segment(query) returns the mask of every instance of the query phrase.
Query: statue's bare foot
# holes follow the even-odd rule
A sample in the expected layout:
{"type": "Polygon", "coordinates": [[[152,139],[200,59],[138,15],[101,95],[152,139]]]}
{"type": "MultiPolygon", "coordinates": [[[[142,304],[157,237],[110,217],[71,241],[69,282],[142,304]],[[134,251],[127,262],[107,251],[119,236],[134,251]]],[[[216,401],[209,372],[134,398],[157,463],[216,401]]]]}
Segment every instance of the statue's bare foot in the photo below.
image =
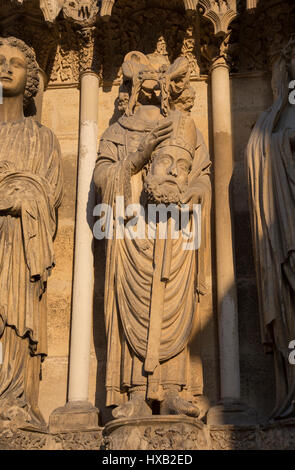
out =
{"type": "Polygon", "coordinates": [[[178,415],[183,414],[192,417],[199,417],[200,412],[198,407],[192,403],[185,400],[179,396],[177,392],[173,393],[168,393],[161,404],[160,415],[178,415]]]}
{"type": "Polygon", "coordinates": [[[152,415],[152,411],[148,404],[146,403],[145,398],[145,394],[137,395],[139,394],[131,394],[130,400],[126,403],[115,408],[112,412],[113,417],[117,419],[120,418],[124,418],[139,417],[148,416],[152,415]]]}

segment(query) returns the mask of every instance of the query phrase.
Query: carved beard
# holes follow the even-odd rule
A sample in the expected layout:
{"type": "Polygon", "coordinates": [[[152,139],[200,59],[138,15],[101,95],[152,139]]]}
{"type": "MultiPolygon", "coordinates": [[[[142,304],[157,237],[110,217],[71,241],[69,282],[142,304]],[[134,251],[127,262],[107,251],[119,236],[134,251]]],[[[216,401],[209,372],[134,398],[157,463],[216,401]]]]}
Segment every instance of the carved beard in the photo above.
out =
{"type": "Polygon", "coordinates": [[[168,176],[164,178],[155,176],[151,174],[147,174],[144,179],[144,191],[147,197],[148,202],[152,203],[169,205],[170,203],[180,205],[182,200],[182,196],[187,188],[185,187],[183,191],[178,185],[174,177],[168,176]],[[173,185],[167,184],[167,181],[175,182],[177,184],[173,185]]]}

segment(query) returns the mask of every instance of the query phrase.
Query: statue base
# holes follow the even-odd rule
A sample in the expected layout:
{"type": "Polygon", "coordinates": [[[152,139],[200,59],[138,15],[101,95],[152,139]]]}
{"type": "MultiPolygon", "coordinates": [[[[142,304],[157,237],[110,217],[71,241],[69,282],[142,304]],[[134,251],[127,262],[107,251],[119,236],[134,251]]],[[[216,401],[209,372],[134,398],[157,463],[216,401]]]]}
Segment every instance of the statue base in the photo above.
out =
{"type": "Polygon", "coordinates": [[[103,432],[105,449],[108,450],[204,450],[210,449],[208,429],[201,420],[183,415],[155,415],[150,417],[126,418],[118,419],[107,423],[103,432]]]}
{"type": "Polygon", "coordinates": [[[65,406],[58,408],[52,412],[49,418],[49,432],[53,434],[63,432],[82,431],[97,430],[99,427],[99,411],[90,402],[67,402],[65,406]]]}
{"type": "Polygon", "coordinates": [[[262,425],[250,426],[218,425],[205,425],[197,419],[181,416],[154,416],[150,418],[124,419],[109,422],[105,429],[101,428],[94,430],[54,433],[25,429],[13,429],[9,428],[0,430],[0,450],[106,450],[120,450],[124,449],[133,450],[135,443],[138,449],[144,449],[148,451],[167,450],[189,450],[193,449],[226,450],[295,450],[295,418],[262,425]],[[142,426],[139,433],[135,431],[140,424],[140,420],[142,426]],[[122,431],[126,431],[124,437],[122,431]]]}
{"type": "Polygon", "coordinates": [[[225,425],[248,426],[254,426],[257,422],[257,415],[255,409],[249,407],[243,403],[236,401],[222,401],[215,406],[209,409],[207,416],[207,425],[225,425]]]}

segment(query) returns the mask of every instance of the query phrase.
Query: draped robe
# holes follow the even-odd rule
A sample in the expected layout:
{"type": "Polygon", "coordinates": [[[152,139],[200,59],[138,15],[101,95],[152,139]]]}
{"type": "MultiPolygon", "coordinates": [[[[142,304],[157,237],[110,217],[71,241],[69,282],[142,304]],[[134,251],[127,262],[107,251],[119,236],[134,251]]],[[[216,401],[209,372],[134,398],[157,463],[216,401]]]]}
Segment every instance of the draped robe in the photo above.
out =
{"type": "Polygon", "coordinates": [[[3,362],[0,366],[0,408],[2,412],[2,418],[8,418],[5,414],[11,405],[28,411],[27,420],[43,421],[37,409],[40,369],[40,361],[47,353],[46,283],[54,264],[53,240],[56,230],[56,208],[60,205],[62,194],[62,174],[59,142],[51,131],[31,118],[26,118],[22,121],[1,123],[0,128],[0,339],[3,351],[3,362]],[[10,204],[19,206],[19,215],[6,214],[10,204]]]}
{"type": "Polygon", "coordinates": [[[290,341],[295,340],[295,273],[291,268],[289,261],[290,254],[295,251],[295,160],[290,143],[290,137],[295,131],[295,125],[286,125],[284,118],[287,109],[288,89],[289,80],[287,75],[285,62],[281,60],[276,64],[275,73],[278,81],[277,98],[272,107],[260,116],[252,132],[247,149],[247,162],[251,220],[258,289],[262,340],[267,352],[273,352],[275,361],[276,391],[276,405],[272,412],[272,418],[282,418],[295,415],[295,370],[288,360],[289,352],[288,348],[290,341]]]}
{"type": "MultiPolygon", "coordinates": [[[[182,389],[189,389],[194,394],[202,394],[202,378],[196,378],[195,383],[190,384],[189,355],[187,345],[191,331],[199,294],[204,294],[206,290],[204,279],[205,256],[199,259],[195,251],[184,251],[181,246],[183,242],[181,236],[172,242],[172,257],[170,278],[165,287],[163,314],[159,350],[159,364],[152,373],[147,373],[144,368],[144,361],[146,357],[150,315],[151,292],[154,269],[154,240],[147,239],[116,239],[116,232],[107,242],[105,289],[105,319],[107,339],[107,367],[106,374],[107,406],[120,404],[126,400],[126,393],[131,386],[146,386],[154,392],[154,397],[159,399],[161,387],[171,384],[177,384],[182,389]]],[[[132,117],[123,117],[105,132],[100,143],[99,155],[94,174],[94,180],[102,195],[102,201],[116,211],[116,196],[124,196],[125,207],[132,203],[140,203],[142,191],[142,171],[132,176],[128,154],[136,151],[141,140],[157,124],[136,119],[132,117]]],[[[208,228],[206,224],[210,202],[209,157],[201,135],[198,130],[198,141],[196,155],[190,177],[190,185],[197,183],[203,184],[207,192],[206,203],[203,208],[202,241],[204,246],[208,228]]]]}

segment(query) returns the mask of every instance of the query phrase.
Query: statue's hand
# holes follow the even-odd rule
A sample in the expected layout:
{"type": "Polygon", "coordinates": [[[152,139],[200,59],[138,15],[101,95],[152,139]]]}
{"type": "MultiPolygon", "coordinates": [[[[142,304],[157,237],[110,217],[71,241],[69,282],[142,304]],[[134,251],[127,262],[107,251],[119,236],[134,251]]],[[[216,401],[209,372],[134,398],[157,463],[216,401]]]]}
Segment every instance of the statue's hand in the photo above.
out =
{"type": "Polygon", "coordinates": [[[190,211],[194,210],[193,209],[193,205],[199,204],[203,205],[205,200],[206,194],[206,188],[201,184],[197,184],[192,187],[188,188],[188,189],[184,194],[182,201],[183,204],[189,204],[190,211]]]}
{"type": "Polygon", "coordinates": [[[140,171],[143,167],[150,159],[152,153],[158,144],[163,141],[169,138],[173,130],[172,121],[165,120],[163,123],[157,126],[146,136],[144,138],[140,144],[138,150],[134,153],[130,155],[130,159],[132,164],[132,173],[134,174],[140,171]]]}

